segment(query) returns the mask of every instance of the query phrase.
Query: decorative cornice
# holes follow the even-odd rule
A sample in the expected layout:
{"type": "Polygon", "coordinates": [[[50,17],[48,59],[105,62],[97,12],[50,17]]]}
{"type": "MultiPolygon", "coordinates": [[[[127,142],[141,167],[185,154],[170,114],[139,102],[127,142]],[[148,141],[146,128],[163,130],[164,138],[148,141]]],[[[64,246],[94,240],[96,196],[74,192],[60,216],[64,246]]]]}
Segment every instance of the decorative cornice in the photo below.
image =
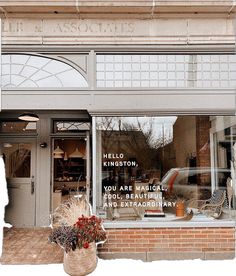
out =
{"type": "Polygon", "coordinates": [[[165,14],[176,16],[191,14],[220,14],[231,15],[236,13],[236,8],[235,1],[219,0],[212,1],[212,0],[199,1],[193,0],[187,0],[183,1],[179,0],[161,0],[157,1],[153,0],[130,0],[112,1],[106,0],[100,1],[92,0],[88,1],[84,0],[50,0],[35,1],[25,0],[7,0],[9,1],[0,0],[0,13],[2,17],[11,17],[28,14],[30,17],[33,14],[40,14],[40,16],[44,15],[46,17],[63,17],[69,15],[76,15],[80,18],[94,18],[113,15],[134,17],[153,18],[165,14]]]}

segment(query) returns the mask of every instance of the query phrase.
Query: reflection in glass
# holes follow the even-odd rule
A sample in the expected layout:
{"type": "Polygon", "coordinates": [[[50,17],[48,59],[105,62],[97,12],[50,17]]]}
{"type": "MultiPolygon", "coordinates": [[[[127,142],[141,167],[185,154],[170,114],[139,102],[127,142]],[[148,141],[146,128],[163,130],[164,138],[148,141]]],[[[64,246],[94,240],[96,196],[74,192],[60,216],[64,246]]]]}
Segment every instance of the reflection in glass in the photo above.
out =
{"type": "Polygon", "coordinates": [[[37,131],[37,127],[36,122],[32,122],[14,121],[0,121],[0,132],[3,133],[36,133],[37,131]]]}
{"type": "Polygon", "coordinates": [[[68,132],[72,132],[72,133],[86,130],[90,130],[90,122],[86,122],[72,121],[54,121],[54,133],[61,132],[65,133],[68,132]]]}
{"type": "Polygon", "coordinates": [[[31,165],[31,144],[17,143],[4,143],[2,146],[2,150],[3,158],[5,163],[6,171],[6,177],[11,178],[29,178],[31,173],[30,171],[31,165]],[[8,144],[8,146],[5,145],[8,144]]]}

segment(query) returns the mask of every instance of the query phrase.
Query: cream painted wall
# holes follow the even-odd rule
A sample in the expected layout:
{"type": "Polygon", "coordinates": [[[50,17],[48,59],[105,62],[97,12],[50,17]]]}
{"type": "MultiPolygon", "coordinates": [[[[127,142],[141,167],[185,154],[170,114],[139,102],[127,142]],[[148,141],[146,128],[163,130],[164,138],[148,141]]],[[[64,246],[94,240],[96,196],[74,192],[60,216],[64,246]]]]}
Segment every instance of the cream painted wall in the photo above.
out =
{"type": "Polygon", "coordinates": [[[174,134],[174,146],[176,159],[176,163],[177,167],[187,167],[189,166],[188,161],[188,156],[189,158],[191,154],[196,154],[196,118],[193,116],[181,116],[180,118],[179,116],[174,126],[173,132],[174,134]]]}

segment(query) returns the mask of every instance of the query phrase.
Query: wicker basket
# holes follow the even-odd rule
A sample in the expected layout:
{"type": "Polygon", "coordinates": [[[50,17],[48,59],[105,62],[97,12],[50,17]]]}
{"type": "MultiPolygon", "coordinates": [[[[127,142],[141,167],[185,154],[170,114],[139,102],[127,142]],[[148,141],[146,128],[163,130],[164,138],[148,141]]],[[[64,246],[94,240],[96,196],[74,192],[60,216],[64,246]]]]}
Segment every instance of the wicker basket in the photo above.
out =
{"type": "Polygon", "coordinates": [[[75,251],[71,251],[68,253],[64,253],[64,255],[63,266],[66,273],[72,276],[83,276],[88,274],[95,270],[95,269],[97,265],[97,261],[96,246],[95,242],[89,244],[89,248],[85,249],[84,248],[80,249],[76,249],[75,251]]]}

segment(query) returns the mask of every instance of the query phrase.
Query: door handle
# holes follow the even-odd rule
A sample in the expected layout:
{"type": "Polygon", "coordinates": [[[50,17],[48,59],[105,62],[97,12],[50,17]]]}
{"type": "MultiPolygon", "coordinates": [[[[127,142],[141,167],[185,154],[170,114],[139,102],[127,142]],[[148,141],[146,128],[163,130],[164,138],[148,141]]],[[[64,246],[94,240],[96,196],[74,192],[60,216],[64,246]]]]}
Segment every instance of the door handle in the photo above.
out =
{"type": "Polygon", "coordinates": [[[31,194],[34,194],[35,190],[35,183],[34,176],[32,176],[31,181],[31,194]]]}

